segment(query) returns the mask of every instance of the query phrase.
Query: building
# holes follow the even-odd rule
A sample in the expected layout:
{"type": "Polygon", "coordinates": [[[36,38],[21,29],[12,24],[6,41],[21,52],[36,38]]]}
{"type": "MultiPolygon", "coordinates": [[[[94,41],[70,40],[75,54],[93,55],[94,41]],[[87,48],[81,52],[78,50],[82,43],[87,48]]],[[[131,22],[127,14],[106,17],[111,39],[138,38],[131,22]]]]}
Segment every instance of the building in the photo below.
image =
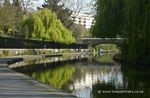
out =
{"type": "Polygon", "coordinates": [[[80,24],[84,26],[85,26],[85,28],[89,29],[89,27],[90,29],[94,22],[94,15],[92,15],[88,13],[77,13],[79,14],[74,17],[73,15],[72,18],[73,19],[75,24],[80,24]]]}

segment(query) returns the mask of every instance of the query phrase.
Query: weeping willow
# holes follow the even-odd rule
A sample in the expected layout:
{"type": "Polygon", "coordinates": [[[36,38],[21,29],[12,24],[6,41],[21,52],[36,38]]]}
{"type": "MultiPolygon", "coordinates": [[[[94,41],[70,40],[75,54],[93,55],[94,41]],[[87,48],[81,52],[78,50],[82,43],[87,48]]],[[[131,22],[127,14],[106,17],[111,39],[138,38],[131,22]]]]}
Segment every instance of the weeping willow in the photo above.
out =
{"type": "Polygon", "coordinates": [[[124,10],[125,16],[125,25],[124,30],[125,28],[125,32],[124,36],[127,38],[126,45],[122,50],[123,50],[123,54],[124,58],[125,59],[129,61],[135,61],[140,62],[138,61],[150,62],[150,29],[150,1],[148,0],[124,0],[125,6],[124,10]]]}
{"type": "Polygon", "coordinates": [[[75,42],[75,38],[72,36],[72,32],[65,28],[59,19],[58,20],[56,14],[48,9],[41,9],[43,10],[38,10],[38,11],[29,16],[24,16],[22,23],[22,27],[21,32],[22,32],[28,37],[26,38],[34,39],[43,40],[47,40],[56,42],[67,43],[71,43],[75,42]]]}
{"type": "Polygon", "coordinates": [[[95,37],[117,37],[121,35],[120,33],[122,32],[123,24],[123,19],[122,15],[123,11],[122,13],[123,8],[123,4],[122,0],[96,0],[96,7],[97,5],[96,9],[97,13],[95,19],[96,20],[95,24],[92,28],[92,35],[95,37]]]}

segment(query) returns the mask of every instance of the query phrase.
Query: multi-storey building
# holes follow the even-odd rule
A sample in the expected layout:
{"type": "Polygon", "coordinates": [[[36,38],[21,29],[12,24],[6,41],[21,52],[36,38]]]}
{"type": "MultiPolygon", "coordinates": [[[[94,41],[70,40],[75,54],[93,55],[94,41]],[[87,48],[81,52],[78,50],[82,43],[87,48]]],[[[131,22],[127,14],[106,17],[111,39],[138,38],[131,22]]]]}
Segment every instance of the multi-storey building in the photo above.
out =
{"type": "Polygon", "coordinates": [[[76,24],[80,24],[84,26],[85,26],[85,28],[89,29],[89,27],[90,29],[94,22],[94,15],[92,15],[88,13],[80,13],[74,17],[72,15],[72,19],[74,19],[74,23],[76,24]]]}

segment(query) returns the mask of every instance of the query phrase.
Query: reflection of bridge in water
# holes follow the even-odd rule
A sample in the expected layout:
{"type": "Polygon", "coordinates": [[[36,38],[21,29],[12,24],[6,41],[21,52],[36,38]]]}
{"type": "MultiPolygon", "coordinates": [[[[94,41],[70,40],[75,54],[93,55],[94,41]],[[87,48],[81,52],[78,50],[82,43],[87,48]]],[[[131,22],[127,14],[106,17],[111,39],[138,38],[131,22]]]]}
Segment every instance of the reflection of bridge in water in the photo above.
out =
{"type": "MultiPolygon", "coordinates": [[[[36,64],[36,63],[37,62],[33,61],[32,65],[30,61],[29,63],[33,66],[22,66],[15,68],[16,71],[29,74],[33,77],[40,81],[46,80],[51,81],[57,80],[54,80],[59,78],[55,78],[61,75],[62,79],[58,79],[60,80],[60,86],[62,82],[63,83],[64,79],[70,82],[66,84],[67,83],[62,84],[62,86],[66,86],[69,91],[73,91],[73,94],[78,95],[79,95],[78,97],[87,98],[91,98],[90,96],[92,88],[92,86],[98,83],[105,84],[107,84],[106,85],[110,83],[116,88],[117,88],[121,85],[122,87],[123,83],[123,76],[121,72],[121,67],[119,64],[111,62],[95,62],[92,58],[93,62],[88,62],[87,56],[84,57],[86,58],[80,58],[84,56],[76,56],[73,58],[69,58],[68,57],[66,58],[58,57],[48,58],[45,60],[39,61],[40,64],[36,64]],[[72,77],[71,75],[72,78],[68,78],[68,80],[66,78],[63,77],[69,76],[70,74],[70,71],[72,67],[72,71],[72,73],[74,69],[74,73],[72,77]],[[86,94],[86,97],[83,97],[85,96],[81,94],[83,93],[86,94]],[[65,73],[68,72],[69,72],[69,73],[65,73]],[[33,64],[34,62],[35,64],[33,64]],[[70,67],[68,66],[72,66],[70,67]],[[68,69],[69,68],[69,71],[68,69]]],[[[54,86],[55,86],[55,82],[54,84],[51,82],[53,85],[54,86]]],[[[50,82],[45,82],[48,83],[50,82]]],[[[57,85],[57,82],[56,83],[57,85]]]]}

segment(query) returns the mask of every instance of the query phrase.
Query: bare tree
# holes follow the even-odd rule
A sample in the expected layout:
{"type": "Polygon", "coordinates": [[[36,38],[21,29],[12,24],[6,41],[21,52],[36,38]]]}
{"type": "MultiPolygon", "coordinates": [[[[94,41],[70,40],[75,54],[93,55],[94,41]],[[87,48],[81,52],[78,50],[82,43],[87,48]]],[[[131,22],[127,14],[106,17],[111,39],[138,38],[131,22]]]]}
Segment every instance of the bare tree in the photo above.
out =
{"type": "Polygon", "coordinates": [[[3,0],[0,0],[0,8],[3,4],[3,0]]]}
{"type": "Polygon", "coordinates": [[[75,19],[78,15],[79,13],[83,12],[90,13],[91,9],[93,8],[94,0],[87,0],[89,1],[85,0],[61,0],[63,4],[64,2],[65,6],[66,7],[73,11],[72,15],[71,16],[72,20],[68,26],[70,28],[73,24],[75,20],[75,19]]]}
{"type": "Polygon", "coordinates": [[[23,14],[26,14],[30,11],[28,10],[32,10],[34,7],[34,3],[39,1],[41,0],[13,0],[13,2],[16,1],[18,1],[22,7],[23,14]]]}

